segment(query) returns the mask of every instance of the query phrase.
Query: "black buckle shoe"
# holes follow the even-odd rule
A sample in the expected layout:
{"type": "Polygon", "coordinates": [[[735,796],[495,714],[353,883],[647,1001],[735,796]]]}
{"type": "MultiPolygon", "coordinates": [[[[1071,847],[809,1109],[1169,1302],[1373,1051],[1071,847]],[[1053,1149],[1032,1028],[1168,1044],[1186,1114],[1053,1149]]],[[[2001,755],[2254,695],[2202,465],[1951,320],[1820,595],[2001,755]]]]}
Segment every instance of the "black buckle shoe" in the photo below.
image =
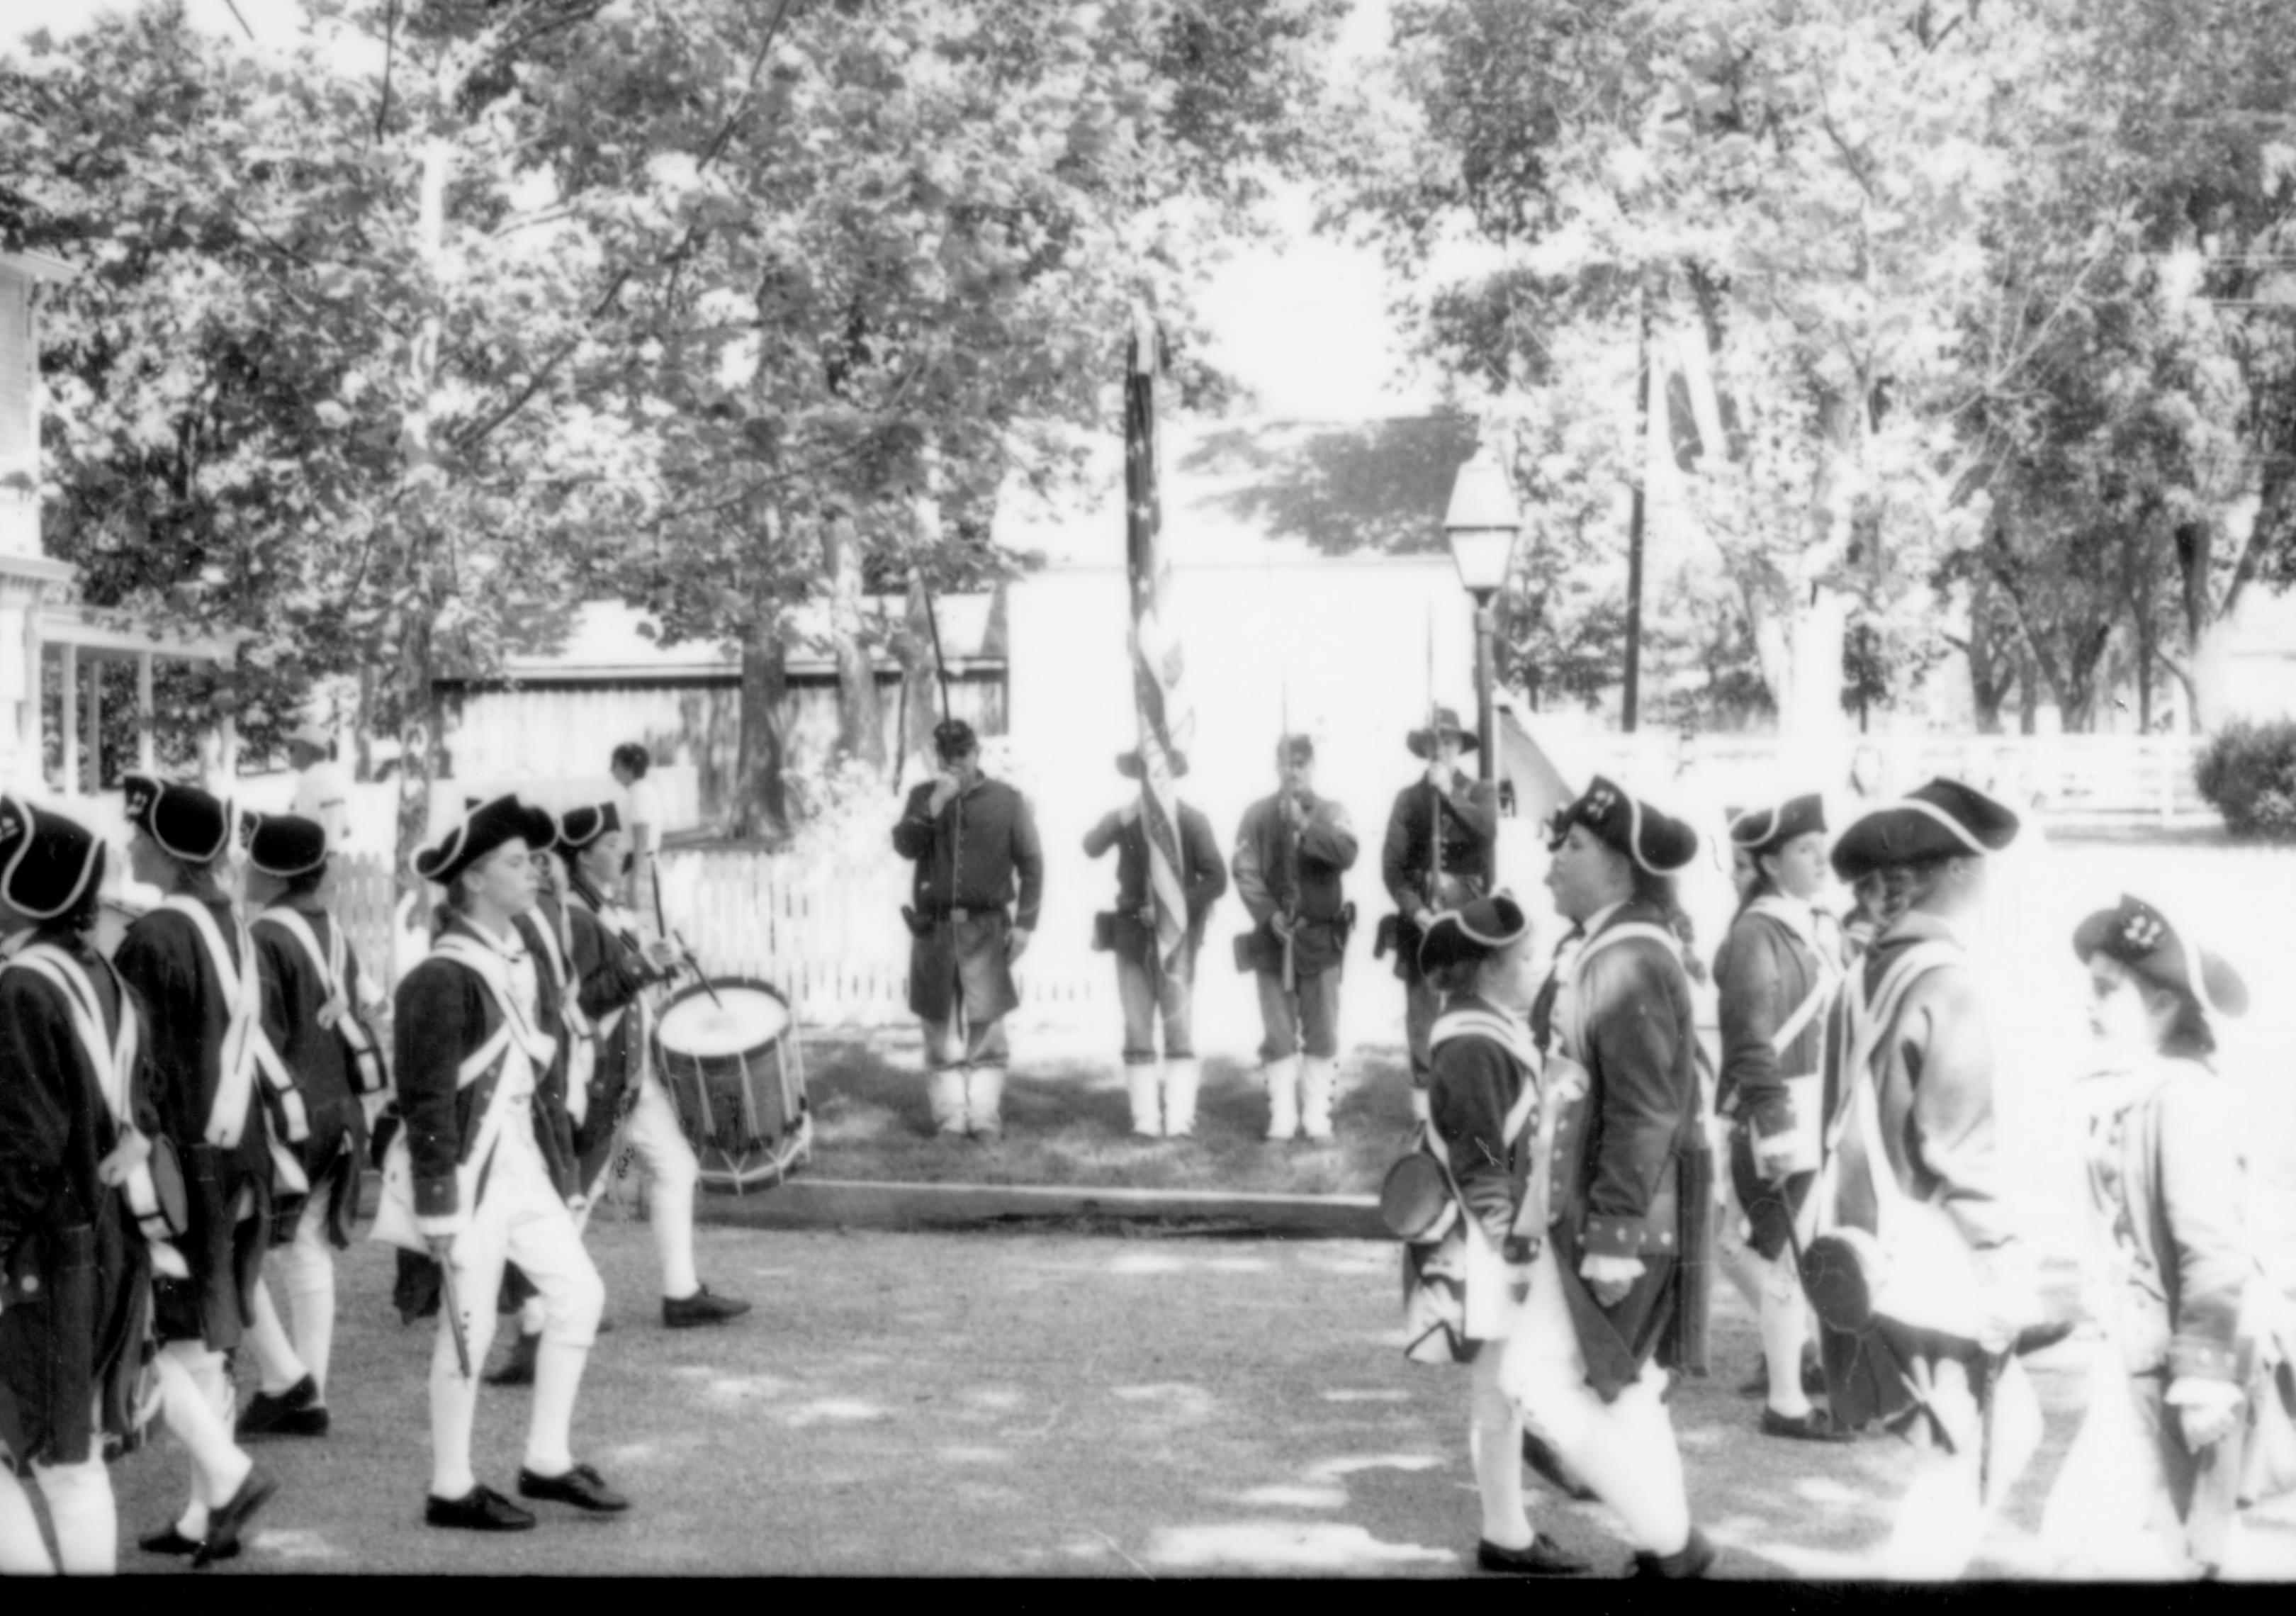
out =
{"type": "Polygon", "coordinates": [[[1662,1555],[1637,1551],[1631,1577],[1645,1579],[1686,1579],[1705,1578],[1718,1559],[1718,1550],[1693,1527],[1685,1547],[1672,1554],[1662,1555]]]}
{"type": "Polygon", "coordinates": [[[193,1556],[192,1564],[197,1570],[238,1554],[241,1532],[258,1510],[276,1492],[279,1483],[276,1477],[258,1464],[251,1470],[230,1499],[211,1510],[206,1541],[193,1556]]]}
{"type": "Polygon", "coordinates": [[[1559,1548],[1546,1537],[1539,1536],[1527,1548],[1504,1548],[1483,1539],[1478,1543],[1477,1563],[1480,1571],[1505,1574],[1535,1576],[1580,1576],[1592,1569],[1590,1563],[1559,1548]]]}
{"type": "Polygon", "coordinates": [[[593,1465],[579,1464],[562,1475],[545,1477],[522,1468],[518,1478],[518,1491],[522,1497],[565,1503],[591,1513],[615,1513],[629,1509],[629,1500],[611,1489],[593,1465]]]}
{"type": "MultiPolygon", "coordinates": [[[[137,1546],[141,1551],[149,1554],[182,1557],[194,1557],[208,1546],[205,1540],[184,1537],[172,1522],[164,1531],[138,1538],[137,1546]]],[[[241,1545],[235,1539],[227,1546],[219,1546],[209,1557],[209,1563],[234,1558],[240,1552],[241,1545]]]]}
{"type": "Polygon", "coordinates": [[[1765,1406],[1759,1426],[1761,1434],[1782,1439],[1833,1444],[1845,1444],[1855,1441],[1855,1434],[1835,1423],[1829,1413],[1814,1408],[1800,1416],[1788,1415],[1765,1406]]]}
{"type": "Polygon", "coordinates": [[[275,1395],[258,1392],[236,1423],[235,1436],[242,1440],[277,1436],[323,1437],[329,1431],[331,1421],[328,1410],[320,1403],[315,1379],[308,1374],[286,1390],[275,1395]]]}
{"type": "Polygon", "coordinates": [[[484,1383],[490,1386],[511,1387],[530,1386],[534,1381],[540,1336],[521,1333],[515,1341],[509,1355],[501,1366],[485,1374],[484,1383]]]}
{"type": "Polygon", "coordinates": [[[480,1531],[504,1532],[532,1530],[537,1524],[537,1516],[481,1484],[460,1499],[447,1500],[432,1496],[426,1499],[425,1522],[429,1526],[480,1531]]]}
{"type": "Polygon", "coordinates": [[[663,1323],[668,1329],[687,1328],[721,1324],[747,1313],[752,1307],[750,1302],[714,1296],[705,1284],[692,1296],[681,1299],[665,1298],[663,1301],[663,1323]]]}

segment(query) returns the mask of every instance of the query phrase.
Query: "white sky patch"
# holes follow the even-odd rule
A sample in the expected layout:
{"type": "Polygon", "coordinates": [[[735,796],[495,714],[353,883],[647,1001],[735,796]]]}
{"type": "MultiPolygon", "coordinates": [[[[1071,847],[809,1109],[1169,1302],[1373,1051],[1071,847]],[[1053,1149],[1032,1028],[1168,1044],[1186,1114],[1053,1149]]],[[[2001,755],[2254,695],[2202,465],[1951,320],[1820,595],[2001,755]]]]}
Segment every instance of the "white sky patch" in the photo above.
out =
{"type": "Polygon", "coordinates": [[[1327,1522],[1264,1522],[1159,1529],[1141,1556],[1148,1564],[1178,1571],[1233,1567],[1310,1573],[1345,1574],[1420,1563],[1455,1563],[1458,1556],[1450,1549],[1382,1542],[1359,1525],[1327,1522]]]}

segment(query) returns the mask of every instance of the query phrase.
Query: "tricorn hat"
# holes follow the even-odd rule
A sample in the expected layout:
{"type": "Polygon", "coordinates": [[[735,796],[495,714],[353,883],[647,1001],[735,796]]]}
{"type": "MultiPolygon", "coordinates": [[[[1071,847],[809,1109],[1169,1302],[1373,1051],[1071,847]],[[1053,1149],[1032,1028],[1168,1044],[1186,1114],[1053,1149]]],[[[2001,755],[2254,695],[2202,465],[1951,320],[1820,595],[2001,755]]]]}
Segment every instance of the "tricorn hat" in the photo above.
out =
{"type": "Polygon", "coordinates": [[[512,840],[523,841],[530,850],[546,850],[557,839],[557,822],[546,811],[522,803],[512,793],[473,807],[432,846],[417,852],[413,862],[416,874],[442,886],[448,885],[476,863],[512,840]]]}
{"type": "MultiPolygon", "coordinates": [[[[1119,754],[1115,761],[1116,771],[1121,775],[1130,780],[1143,777],[1143,763],[1141,754],[1137,749],[1119,754]]],[[[1186,754],[1172,749],[1167,754],[1172,775],[1176,779],[1185,776],[1189,772],[1186,754]]]]}
{"type": "Polygon", "coordinates": [[[259,816],[248,840],[249,863],[254,869],[280,879],[292,879],[320,868],[326,861],[328,851],[325,827],[316,820],[291,815],[259,816]]]}
{"type": "Polygon", "coordinates": [[[1756,856],[1775,853],[1787,843],[1802,835],[1826,831],[1823,799],[1816,793],[1793,797],[1780,804],[1735,814],[1729,819],[1730,841],[1756,856]]]}
{"type": "Polygon", "coordinates": [[[622,828],[619,810],[615,804],[610,802],[571,808],[558,823],[556,845],[562,851],[577,852],[590,846],[605,835],[622,828]]]}
{"type": "Polygon", "coordinates": [[[0,896],[16,911],[35,920],[49,920],[68,911],[102,875],[104,865],[104,846],[88,829],[63,815],[33,808],[12,796],[0,797],[0,896]]]}
{"type": "Polygon", "coordinates": [[[1418,966],[1423,975],[1448,965],[1485,957],[1519,940],[1530,928],[1528,915],[1510,894],[1500,892],[1438,914],[1428,923],[1418,947],[1418,966]]]}
{"type": "Polygon", "coordinates": [[[2085,964],[2099,952],[2120,962],[2138,978],[2152,985],[2190,994],[2207,1013],[2240,1016],[2248,1009],[2249,995],[2242,977],[2226,961],[2182,935],[2161,911],[2141,899],[2124,894],[2117,907],[2092,913],[2075,929],[2073,950],[2085,964]]]}
{"type": "Polygon", "coordinates": [[[1456,738],[1463,751],[1479,751],[1480,739],[1476,732],[1462,727],[1457,714],[1453,709],[1439,706],[1435,708],[1431,724],[1411,730],[1406,736],[1406,746],[1413,755],[1423,759],[1431,758],[1436,737],[1447,735],[1456,738]]]}
{"type": "Polygon", "coordinates": [[[1636,799],[1611,781],[1597,775],[1581,797],[1554,814],[1548,827],[1550,849],[1559,848],[1573,825],[1583,824],[1596,837],[1652,875],[1670,875],[1686,867],[1697,855],[1698,834],[1689,824],[1636,799]]]}
{"type": "Polygon", "coordinates": [[[1832,853],[1833,867],[1841,879],[1853,882],[1874,870],[1920,863],[1931,858],[1990,854],[2006,849],[2016,837],[2020,822],[2014,811],[1961,782],[1939,777],[1860,816],[1838,838],[1832,853]]]}
{"type": "Polygon", "coordinates": [[[203,865],[211,863],[227,851],[234,828],[234,817],[222,801],[203,788],[131,773],[123,780],[127,823],[143,831],[167,854],[188,865],[203,865]]]}

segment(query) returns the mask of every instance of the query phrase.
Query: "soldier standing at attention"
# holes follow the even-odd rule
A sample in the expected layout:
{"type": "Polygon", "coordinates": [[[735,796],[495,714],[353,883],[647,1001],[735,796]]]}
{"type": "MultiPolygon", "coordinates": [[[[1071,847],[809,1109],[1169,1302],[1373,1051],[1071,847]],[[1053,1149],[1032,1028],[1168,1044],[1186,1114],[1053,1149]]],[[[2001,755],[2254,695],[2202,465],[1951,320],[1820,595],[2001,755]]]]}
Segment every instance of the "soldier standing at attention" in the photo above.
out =
{"type": "Polygon", "coordinates": [[[1037,923],[1042,901],[1043,858],[1030,807],[1018,789],[982,774],[977,735],[964,720],[946,719],[933,732],[939,773],[911,792],[891,837],[896,851],[915,864],[913,906],[903,912],[913,934],[908,1004],[922,1022],[931,1118],[940,1136],[994,1141],[1002,1134],[1001,1101],[1009,1053],[1002,1019],[1020,1002],[1012,972],[1037,923]]]}
{"type": "Polygon", "coordinates": [[[1405,983],[1406,1031],[1414,1113],[1423,1114],[1431,1063],[1430,1037],[1439,1006],[1439,996],[1418,968],[1419,942],[1436,913],[1458,907],[1489,891],[1492,852],[1498,824],[1496,787],[1471,778],[1459,768],[1462,753],[1479,749],[1478,737],[1463,730],[1453,709],[1437,708],[1429,726],[1410,732],[1406,743],[1412,754],[1427,761],[1424,777],[1398,792],[1390,816],[1382,850],[1382,878],[1398,911],[1383,941],[1396,950],[1395,974],[1405,983]]]}
{"type": "MultiPolygon", "coordinates": [[[[1193,988],[1196,959],[1210,907],[1227,889],[1227,874],[1209,820],[1199,808],[1186,803],[1177,804],[1177,833],[1187,914],[1184,940],[1174,961],[1159,961],[1155,904],[1151,887],[1151,851],[1139,797],[1105,816],[1084,838],[1084,851],[1095,859],[1118,847],[1118,909],[1105,916],[1105,943],[1096,926],[1095,945],[1114,952],[1125,1028],[1124,1054],[1134,1133],[1144,1136],[1189,1137],[1193,1128],[1200,1070],[1192,1039],[1193,988]],[[1154,1023],[1161,1012],[1164,1064],[1160,1083],[1154,1023]]],[[[1117,759],[1118,772],[1128,778],[1140,778],[1141,756],[1133,751],[1117,759]]],[[[1185,756],[1175,753],[1170,760],[1175,779],[1188,773],[1185,756]]]]}
{"type": "Polygon", "coordinates": [[[1330,1140],[1336,1068],[1339,1000],[1345,947],[1354,913],[1342,898],[1341,877],[1358,856],[1357,836],[1343,807],[1314,792],[1315,749],[1309,737],[1293,734],[1280,741],[1275,755],[1282,789],[1246,809],[1231,865],[1237,890],[1258,928],[1239,941],[1239,964],[1254,971],[1266,1036],[1259,1050],[1270,1098],[1269,1141],[1287,1140],[1302,1132],[1311,1142],[1330,1140]]]}

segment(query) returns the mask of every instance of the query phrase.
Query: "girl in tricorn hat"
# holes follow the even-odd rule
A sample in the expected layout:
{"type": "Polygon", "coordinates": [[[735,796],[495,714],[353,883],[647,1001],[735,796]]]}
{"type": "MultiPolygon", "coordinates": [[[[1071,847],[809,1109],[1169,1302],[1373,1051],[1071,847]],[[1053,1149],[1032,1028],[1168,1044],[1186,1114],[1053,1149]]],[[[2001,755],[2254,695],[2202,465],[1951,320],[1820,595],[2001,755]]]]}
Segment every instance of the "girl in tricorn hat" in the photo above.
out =
{"type": "MultiPolygon", "coordinates": [[[[1451,1275],[1406,1273],[1419,1287],[1449,1285],[1458,1299],[1440,1331],[1427,1331],[1411,1349],[1419,1361],[1462,1360],[1473,1364],[1470,1450],[1483,1508],[1478,1564],[1484,1571],[1531,1575],[1576,1575],[1588,1565],[1534,1532],[1525,1513],[1521,1478],[1524,1430],[1521,1413],[1498,1383],[1502,1354],[1496,1345],[1521,1315],[1517,1292],[1529,1284],[1527,1266],[1500,1267],[1533,1181],[1538,1057],[1523,1022],[1540,979],[1529,919],[1513,898],[1504,893],[1433,915],[1418,947],[1417,969],[1445,999],[1431,1030],[1431,1067],[1427,1092],[1432,1141],[1464,1203],[1463,1242],[1451,1251],[1451,1275]]],[[[1423,1248],[1406,1245],[1407,1264],[1423,1248]]]]}
{"type": "Polygon", "coordinates": [[[2264,1431],[2289,1427],[2291,1383],[2277,1336],[2276,1299],[2244,1224],[2245,1154],[2231,1096],[2211,1064],[2218,1018],[2243,1014],[2249,997],[2239,973],[2140,898],[2123,897],[2118,906],[2091,914],[2074,932],[2073,949],[2089,970],[2089,1017],[2105,1059],[2079,1086],[2088,1124],[2088,1176],[2102,1271],[2099,1305],[2108,1340],[2095,1358],[2087,1412],[2045,1513],[2043,1533],[2077,1575],[2130,1576],[2173,1570],[2210,1575],[2225,1566],[2240,1509],[2256,1495],[2264,1431]]]}

